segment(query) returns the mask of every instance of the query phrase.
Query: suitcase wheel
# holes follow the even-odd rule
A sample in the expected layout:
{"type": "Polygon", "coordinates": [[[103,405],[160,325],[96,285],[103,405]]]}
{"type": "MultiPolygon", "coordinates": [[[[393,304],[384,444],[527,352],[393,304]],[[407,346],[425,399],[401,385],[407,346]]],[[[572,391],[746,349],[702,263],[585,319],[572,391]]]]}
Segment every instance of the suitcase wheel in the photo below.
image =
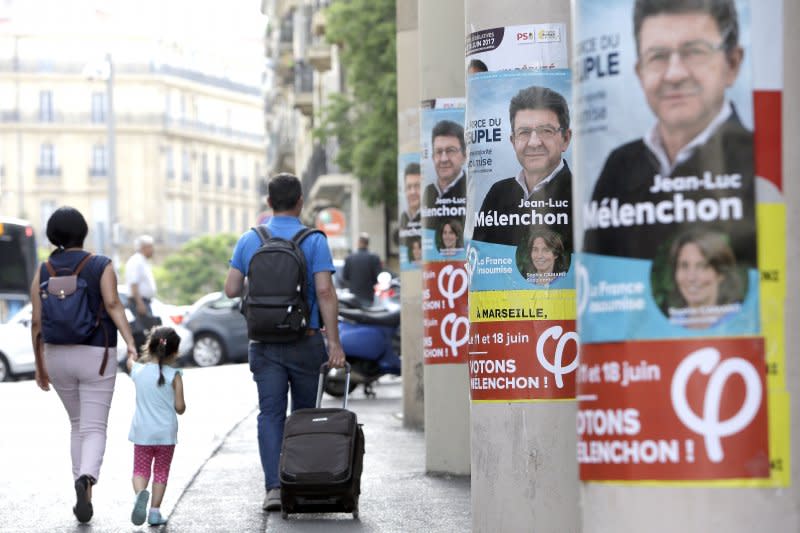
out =
{"type": "Polygon", "coordinates": [[[287,520],[289,515],[290,514],[286,511],[283,511],[282,509],[281,516],[283,520],[287,520]]]}
{"type": "Polygon", "coordinates": [[[359,518],[359,512],[357,504],[355,508],[352,512],[353,519],[356,520],[359,518]]]}

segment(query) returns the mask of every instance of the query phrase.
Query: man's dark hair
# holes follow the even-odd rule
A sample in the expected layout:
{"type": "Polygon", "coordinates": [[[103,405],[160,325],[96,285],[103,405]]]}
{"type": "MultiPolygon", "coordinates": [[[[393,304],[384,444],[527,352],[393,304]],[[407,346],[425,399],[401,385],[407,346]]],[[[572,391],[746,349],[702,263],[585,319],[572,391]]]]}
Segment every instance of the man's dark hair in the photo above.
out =
{"type": "Polygon", "coordinates": [[[404,178],[409,175],[421,175],[421,167],[419,163],[413,162],[408,164],[407,164],[404,170],[404,178]]]}
{"type": "Polygon", "coordinates": [[[85,239],[88,233],[88,226],[83,216],[77,209],[67,206],[62,206],[55,210],[48,220],[46,227],[46,235],[49,241],[55,246],[62,248],[82,247],[85,239]]]}
{"type": "Polygon", "coordinates": [[[681,14],[697,12],[709,14],[715,21],[718,29],[724,40],[724,50],[729,53],[738,46],[739,31],[738,18],[734,0],[637,0],[634,7],[633,17],[634,31],[638,54],[640,39],[640,33],[645,18],[661,14],[681,14]]]}
{"type": "Polygon", "coordinates": [[[466,148],[464,136],[464,128],[455,122],[447,120],[442,120],[433,127],[431,138],[433,143],[434,139],[439,136],[444,136],[457,137],[460,144],[462,153],[466,153],[466,148]]]}
{"type": "Polygon", "coordinates": [[[566,101],[562,95],[557,92],[545,87],[536,86],[532,86],[521,90],[511,99],[509,107],[510,122],[513,133],[514,127],[515,117],[518,112],[522,110],[533,110],[544,109],[549,110],[556,114],[562,131],[562,136],[566,136],[566,133],[570,125],[570,119],[568,106],[566,101]]]}
{"type": "Polygon", "coordinates": [[[268,184],[268,196],[270,204],[274,211],[279,212],[288,211],[294,209],[302,196],[302,188],[300,180],[294,175],[286,173],[282,173],[272,177],[268,184]]]}

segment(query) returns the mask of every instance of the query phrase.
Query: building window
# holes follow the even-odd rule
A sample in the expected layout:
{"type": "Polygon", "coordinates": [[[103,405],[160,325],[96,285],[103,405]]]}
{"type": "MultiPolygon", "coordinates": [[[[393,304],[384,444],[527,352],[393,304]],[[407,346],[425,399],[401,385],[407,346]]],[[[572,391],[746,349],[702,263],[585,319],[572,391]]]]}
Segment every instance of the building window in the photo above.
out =
{"type": "Polygon", "coordinates": [[[249,178],[246,174],[241,177],[242,183],[242,189],[245,193],[249,191],[249,178]]]}
{"type": "Polygon", "coordinates": [[[108,152],[105,144],[96,144],[92,147],[91,158],[90,176],[94,177],[99,176],[108,176],[108,152]]]}
{"type": "Polygon", "coordinates": [[[245,209],[242,214],[242,223],[241,227],[242,229],[249,228],[251,224],[247,210],[245,209]]]}
{"type": "Polygon", "coordinates": [[[183,181],[191,181],[191,172],[189,151],[185,149],[182,152],[182,177],[183,181]]]}
{"type": "Polygon", "coordinates": [[[221,188],[223,184],[223,178],[222,167],[221,156],[217,155],[215,159],[216,173],[216,186],[221,188]]]}
{"type": "Polygon", "coordinates": [[[48,90],[40,91],[39,100],[40,98],[39,120],[43,122],[51,122],[54,120],[52,91],[48,90]]]}
{"type": "Polygon", "coordinates": [[[233,233],[234,232],[236,231],[235,214],[235,209],[230,207],[229,214],[228,227],[229,231],[233,233]]]}
{"type": "Polygon", "coordinates": [[[202,230],[205,234],[209,232],[209,211],[208,206],[203,206],[202,209],[202,220],[201,227],[202,225],[202,230]]]}
{"type": "Polygon", "coordinates": [[[60,170],[57,166],[56,153],[55,146],[50,143],[45,143],[40,146],[40,154],[39,165],[37,169],[37,176],[60,176],[60,170]]]}
{"type": "Polygon", "coordinates": [[[205,186],[210,184],[210,174],[208,162],[208,157],[207,153],[202,153],[202,182],[205,186]]]}
{"type": "Polygon", "coordinates": [[[40,238],[41,242],[48,242],[45,231],[49,219],[56,209],[56,202],[52,200],[44,200],[40,202],[40,217],[41,223],[40,228],[42,228],[42,234],[40,238]]]}
{"type": "Polygon", "coordinates": [[[173,150],[172,147],[167,147],[165,152],[165,156],[166,174],[167,179],[171,180],[175,178],[175,170],[173,150]]]}
{"type": "Polygon", "coordinates": [[[107,108],[106,99],[106,92],[93,92],[91,102],[91,123],[104,123],[106,120],[106,112],[107,108]]]}
{"type": "Polygon", "coordinates": [[[230,189],[236,189],[235,161],[233,157],[230,157],[229,160],[229,185],[228,185],[230,189]]]}
{"type": "Polygon", "coordinates": [[[215,209],[215,223],[216,233],[221,233],[223,230],[223,221],[222,208],[218,206],[215,209]]]}
{"type": "Polygon", "coordinates": [[[254,166],[254,183],[258,183],[261,178],[261,167],[260,162],[256,162],[254,166]]]}

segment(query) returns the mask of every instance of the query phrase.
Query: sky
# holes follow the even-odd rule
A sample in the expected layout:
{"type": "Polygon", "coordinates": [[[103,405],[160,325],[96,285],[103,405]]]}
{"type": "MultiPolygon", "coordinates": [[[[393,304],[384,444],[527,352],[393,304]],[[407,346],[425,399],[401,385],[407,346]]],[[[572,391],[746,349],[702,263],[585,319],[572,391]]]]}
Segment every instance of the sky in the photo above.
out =
{"type": "MultiPolygon", "coordinates": [[[[260,3],[255,0],[0,0],[0,38],[16,35],[38,35],[60,43],[55,49],[62,55],[78,61],[85,55],[93,53],[101,57],[108,51],[116,58],[135,58],[171,64],[219,74],[223,71],[233,79],[259,84],[264,60],[262,40],[268,18],[259,12],[260,3]]],[[[24,43],[19,48],[24,53],[26,49],[24,43]]],[[[26,50],[33,52],[30,44],[26,50]]]]}

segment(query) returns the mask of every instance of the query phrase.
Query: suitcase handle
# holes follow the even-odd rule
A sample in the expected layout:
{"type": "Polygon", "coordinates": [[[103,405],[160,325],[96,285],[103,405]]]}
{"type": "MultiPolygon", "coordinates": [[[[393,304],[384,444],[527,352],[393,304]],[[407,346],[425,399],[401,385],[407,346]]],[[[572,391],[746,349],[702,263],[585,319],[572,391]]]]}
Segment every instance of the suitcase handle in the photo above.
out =
{"type": "MultiPolygon", "coordinates": [[[[329,362],[324,362],[320,368],[320,373],[318,382],[318,386],[316,403],[316,407],[320,409],[323,394],[324,380],[330,368],[329,362]]],[[[345,382],[343,404],[342,408],[346,409],[348,400],[350,379],[351,375],[351,365],[345,361],[344,365],[345,373],[345,382]]]]}

